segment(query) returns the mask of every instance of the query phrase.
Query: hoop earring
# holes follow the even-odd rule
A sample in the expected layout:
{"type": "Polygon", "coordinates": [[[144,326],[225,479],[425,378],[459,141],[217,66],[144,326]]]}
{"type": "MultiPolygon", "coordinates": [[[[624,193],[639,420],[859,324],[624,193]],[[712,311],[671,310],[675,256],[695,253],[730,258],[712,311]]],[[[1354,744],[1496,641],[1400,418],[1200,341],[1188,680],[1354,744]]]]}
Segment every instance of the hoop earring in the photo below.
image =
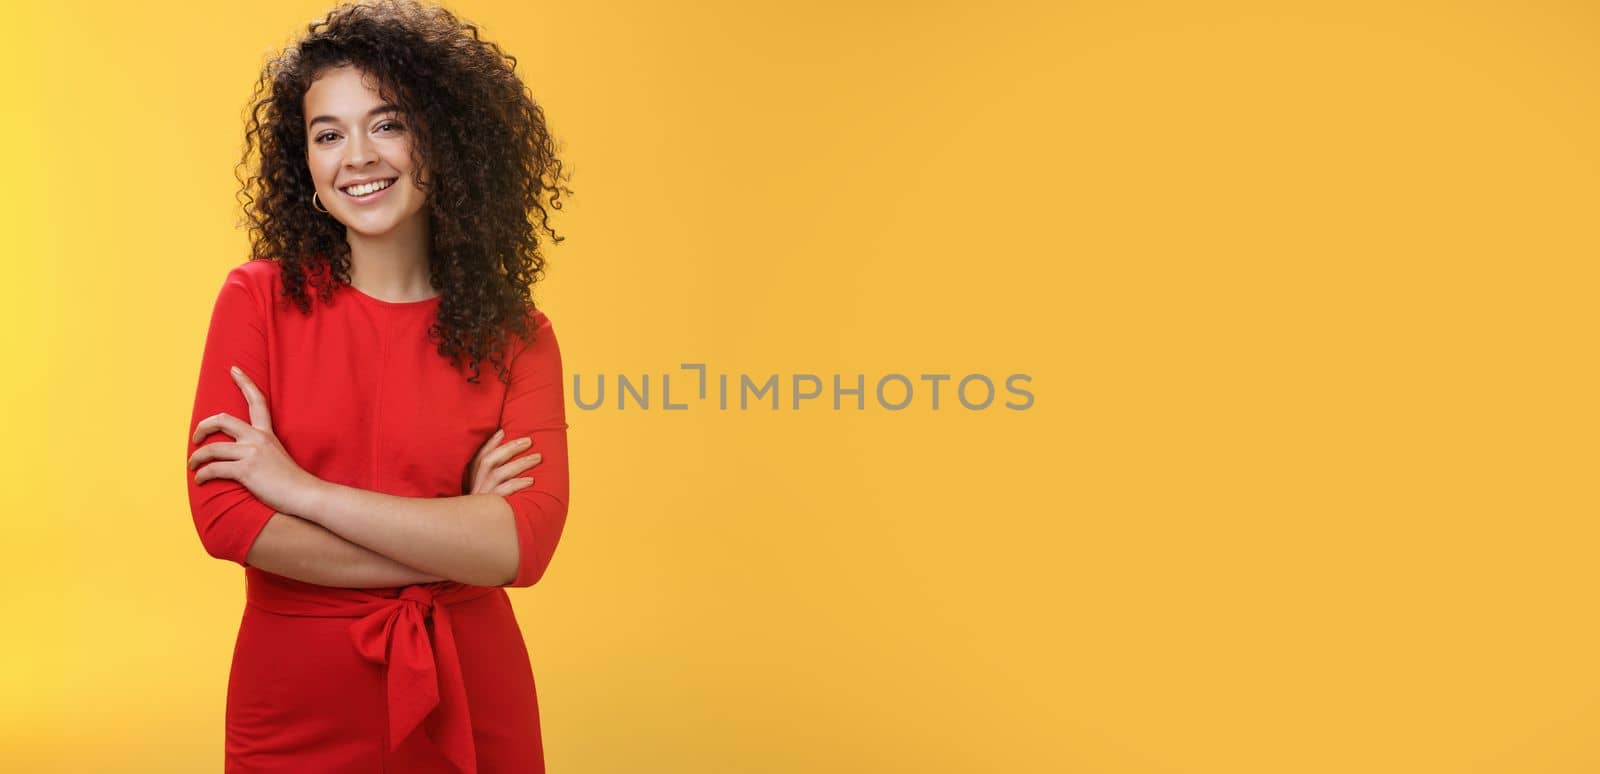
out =
{"type": "Polygon", "coordinates": [[[321,206],[316,192],[314,192],[312,198],[312,202],[315,209],[320,212],[326,213],[330,212],[321,206]]]}

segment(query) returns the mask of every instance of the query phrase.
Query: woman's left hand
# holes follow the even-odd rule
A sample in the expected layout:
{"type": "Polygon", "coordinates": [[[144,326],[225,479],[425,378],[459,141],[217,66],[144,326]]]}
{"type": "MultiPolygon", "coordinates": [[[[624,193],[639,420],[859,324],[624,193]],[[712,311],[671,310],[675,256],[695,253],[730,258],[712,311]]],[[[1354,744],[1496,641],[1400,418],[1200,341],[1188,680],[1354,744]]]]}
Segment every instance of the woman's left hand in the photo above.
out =
{"type": "Polygon", "coordinates": [[[202,446],[189,458],[188,469],[200,468],[194,477],[197,484],[215,478],[232,479],[244,485],[264,503],[278,511],[298,516],[305,513],[308,500],[313,497],[321,481],[298,466],[288,454],[272,430],[270,414],[265,397],[242,370],[236,368],[230,371],[246,398],[251,420],[249,424],[229,414],[221,413],[205,418],[196,426],[192,438],[198,444],[211,433],[221,431],[233,436],[234,442],[217,442],[202,446]]]}

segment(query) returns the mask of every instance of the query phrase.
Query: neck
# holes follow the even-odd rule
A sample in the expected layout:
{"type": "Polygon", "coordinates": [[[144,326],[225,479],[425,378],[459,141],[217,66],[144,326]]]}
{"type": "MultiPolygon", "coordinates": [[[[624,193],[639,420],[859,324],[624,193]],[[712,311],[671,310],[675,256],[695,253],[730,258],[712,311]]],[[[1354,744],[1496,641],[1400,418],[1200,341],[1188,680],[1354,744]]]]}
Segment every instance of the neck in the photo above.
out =
{"type": "Polygon", "coordinates": [[[437,295],[437,290],[432,287],[429,276],[429,238],[425,217],[414,217],[383,234],[375,236],[363,234],[347,229],[347,242],[350,247],[350,284],[365,294],[387,301],[402,302],[421,300],[437,295]]]}

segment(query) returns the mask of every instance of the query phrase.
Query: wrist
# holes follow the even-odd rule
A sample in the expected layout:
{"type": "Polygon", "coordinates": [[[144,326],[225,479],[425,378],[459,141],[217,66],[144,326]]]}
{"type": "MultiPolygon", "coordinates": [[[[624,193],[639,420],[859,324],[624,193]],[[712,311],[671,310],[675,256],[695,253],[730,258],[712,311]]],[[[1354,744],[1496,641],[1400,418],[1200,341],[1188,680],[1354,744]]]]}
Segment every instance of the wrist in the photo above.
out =
{"type": "Polygon", "coordinates": [[[300,490],[295,515],[303,519],[324,526],[322,515],[326,513],[329,504],[336,495],[335,490],[339,485],[309,475],[309,481],[300,490]]]}

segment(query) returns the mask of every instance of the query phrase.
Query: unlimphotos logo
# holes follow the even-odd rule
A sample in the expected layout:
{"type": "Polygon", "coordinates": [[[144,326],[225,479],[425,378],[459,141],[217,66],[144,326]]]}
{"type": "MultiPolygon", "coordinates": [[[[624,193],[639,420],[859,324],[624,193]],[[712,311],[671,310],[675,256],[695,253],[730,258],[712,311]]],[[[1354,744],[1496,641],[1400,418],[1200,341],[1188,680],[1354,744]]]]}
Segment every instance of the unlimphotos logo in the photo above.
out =
{"type": "Polygon", "coordinates": [[[836,412],[851,404],[855,410],[865,410],[869,393],[884,410],[899,411],[916,404],[938,411],[955,404],[969,411],[982,411],[998,406],[1017,411],[1029,410],[1034,404],[1034,394],[1024,386],[1032,382],[1029,374],[1011,373],[1001,380],[1005,391],[1017,399],[995,403],[1001,397],[994,378],[982,373],[968,373],[958,379],[950,373],[919,373],[915,380],[901,373],[888,373],[876,379],[874,389],[869,391],[867,375],[858,373],[849,378],[841,374],[831,374],[831,392],[826,389],[827,384],[818,374],[796,373],[783,378],[776,373],[753,377],[748,374],[715,374],[714,388],[705,363],[682,363],[679,368],[694,375],[677,374],[697,381],[686,389],[680,386],[679,402],[674,402],[671,373],[659,373],[659,400],[652,400],[652,374],[640,374],[636,380],[620,373],[613,375],[612,401],[608,401],[608,383],[605,374],[598,374],[586,393],[582,375],[573,374],[572,396],[579,410],[597,410],[611,405],[620,411],[632,407],[639,409],[686,410],[695,405],[709,405],[714,396],[717,410],[728,410],[733,402],[742,411],[765,406],[774,411],[829,406],[836,412]],[[948,388],[942,396],[941,385],[948,388]]]}

